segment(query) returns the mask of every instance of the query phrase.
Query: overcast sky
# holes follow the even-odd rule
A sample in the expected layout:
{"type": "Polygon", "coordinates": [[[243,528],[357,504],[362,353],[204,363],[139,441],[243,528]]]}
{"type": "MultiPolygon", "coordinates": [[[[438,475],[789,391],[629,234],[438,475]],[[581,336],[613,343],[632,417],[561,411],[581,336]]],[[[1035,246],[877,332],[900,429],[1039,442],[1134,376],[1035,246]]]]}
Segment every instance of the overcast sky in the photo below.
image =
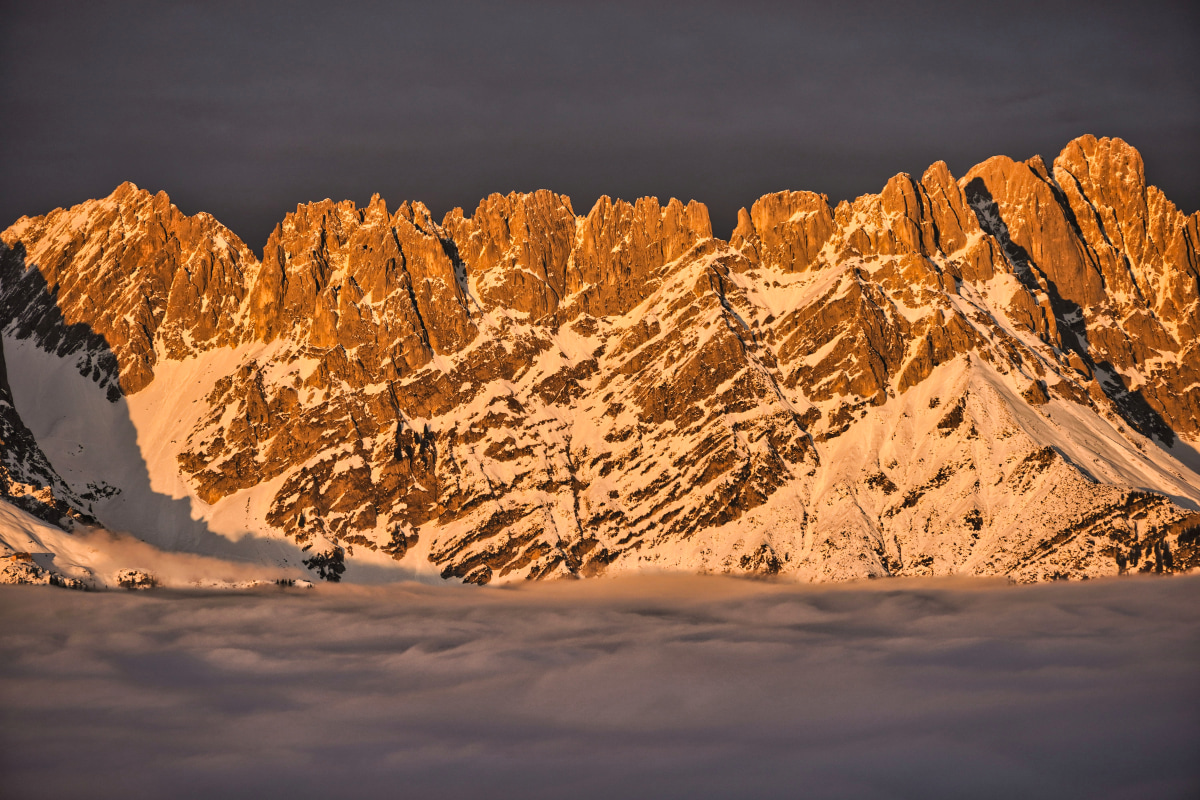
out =
{"type": "Polygon", "coordinates": [[[378,191],[394,206],[404,199],[421,199],[439,215],[458,204],[470,211],[487,193],[550,188],[569,195],[580,214],[600,195],[696,198],[710,205],[717,235],[728,235],[738,208],[769,191],[787,188],[823,191],[836,200],[880,189],[889,176],[945,159],[957,175],[991,154],[1054,156],[1069,139],[1084,133],[1121,136],[1143,151],[1148,177],[1189,213],[1200,205],[1200,12],[1192,2],[976,4],[823,3],[423,2],[418,4],[318,2],[256,3],[32,3],[3,1],[0,31],[0,89],[6,111],[0,133],[0,224],[109,193],[122,179],[167,192],[184,211],[209,210],[259,251],[273,225],[298,203],[328,197],[363,202],[378,191]]]}

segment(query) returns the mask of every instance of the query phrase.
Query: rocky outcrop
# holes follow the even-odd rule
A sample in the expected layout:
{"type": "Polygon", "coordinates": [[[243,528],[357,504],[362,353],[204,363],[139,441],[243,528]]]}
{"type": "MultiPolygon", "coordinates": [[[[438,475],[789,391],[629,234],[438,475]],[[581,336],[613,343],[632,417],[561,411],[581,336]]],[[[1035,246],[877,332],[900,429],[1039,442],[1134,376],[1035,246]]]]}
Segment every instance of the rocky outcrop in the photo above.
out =
{"type": "Polygon", "coordinates": [[[741,210],[730,243],[754,262],[779,269],[784,272],[802,272],[815,265],[819,254],[834,230],[833,213],[826,196],[808,192],[785,191],[766,195],[754,203],[750,211],[741,210]]]}
{"type": "Polygon", "coordinates": [[[473,280],[475,295],[486,310],[505,308],[536,321],[554,314],[567,293],[566,272],[576,241],[577,220],[568,198],[544,190],[529,194],[492,195],[483,201],[469,218],[459,209],[452,210],[442,223],[466,272],[473,280]]]}
{"type": "Polygon", "coordinates": [[[237,342],[242,335],[236,316],[258,267],[257,259],[237,237],[205,213],[187,217],[171,204],[165,193],[151,194],[125,182],[107,198],[34,218],[22,218],[2,234],[4,248],[0,256],[0,283],[5,287],[1,311],[6,329],[19,338],[35,337],[42,346],[62,356],[82,356],[79,365],[101,383],[127,393],[137,392],[152,382],[158,357],[179,358],[237,342]]]}
{"type": "MultiPolygon", "coordinates": [[[[455,353],[475,338],[462,280],[446,248],[442,233],[422,204],[404,204],[390,216],[383,200],[376,195],[365,209],[356,209],[352,203],[325,201],[297,207],[272,233],[265,248],[261,272],[251,291],[248,316],[253,337],[268,342],[281,337],[316,348],[399,347],[401,352],[377,354],[399,356],[398,369],[413,369],[435,354],[455,353]]],[[[379,370],[374,359],[365,367],[379,370]]]]}
{"type": "Polygon", "coordinates": [[[14,552],[0,557],[0,585],[28,584],[33,585],[48,585],[81,590],[87,590],[91,587],[84,582],[41,567],[33,559],[29,552],[14,552]]]}
{"type": "Polygon", "coordinates": [[[646,299],[662,267],[679,259],[697,242],[711,237],[712,231],[706,207],[693,201],[685,206],[673,198],[664,209],[655,198],[642,198],[632,205],[620,200],[614,202],[605,196],[600,198],[578,226],[576,243],[566,268],[566,288],[569,295],[576,295],[571,316],[581,313],[596,317],[615,316],[627,313],[646,299]]]}
{"type": "Polygon", "coordinates": [[[360,554],[431,562],[443,576],[478,583],[522,577],[583,576],[644,567],[788,574],[810,579],[959,572],[1039,579],[1143,569],[1181,570],[1194,562],[1189,508],[1200,503],[1200,479],[1183,461],[1200,431],[1196,214],[1184,216],[1145,181],[1138,153],[1121,141],[1082,137],[1053,162],[991,158],[957,181],[940,161],[919,178],[898,174],[879,192],[831,207],[824,195],[779,191],[743,210],[729,243],[715,238],[702,204],[602,198],[581,217],[567,198],[547,191],[486,197],[470,215],[457,208],[438,224],[422,204],[322,202],[299,206],[271,233],[261,262],[211,217],[185,217],[164,198],[123,185],[109,198],[17,223],[2,235],[0,296],[5,333],[74,360],[113,398],[159,397],[154,371],[161,362],[228,363],[173,425],[173,453],[201,516],[238,504],[262,509],[252,524],[308,548],[311,563],[336,576],[360,554]]]}
{"type": "Polygon", "coordinates": [[[1106,392],[1124,400],[1130,414],[1141,415],[1140,425],[1166,434],[1165,428],[1195,436],[1200,428],[1200,214],[1183,215],[1156,187],[1146,185],[1141,157],[1135,149],[1118,139],[1096,139],[1088,135],[1070,143],[1054,162],[1054,177],[1068,202],[1074,224],[1104,285],[1103,298],[1083,310],[1084,363],[1098,365],[1106,392]]]}

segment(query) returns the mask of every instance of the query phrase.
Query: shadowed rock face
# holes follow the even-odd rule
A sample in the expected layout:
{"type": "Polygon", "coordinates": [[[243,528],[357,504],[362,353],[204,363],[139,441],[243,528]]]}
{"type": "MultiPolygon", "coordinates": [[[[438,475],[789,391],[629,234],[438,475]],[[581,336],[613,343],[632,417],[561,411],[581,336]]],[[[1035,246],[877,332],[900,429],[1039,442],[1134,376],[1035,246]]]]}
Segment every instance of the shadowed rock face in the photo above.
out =
{"type": "Polygon", "coordinates": [[[9,384],[3,346],[0,341],[0,498],[41,519],[71,530],[77,520],[94,525],[95,521],[86,511],[86,501],[70,488],[52,466],[17,412],[9,384]]]}
{"type": "Polygon", "coordinates": [[[207,215],[183,216],[167,199],[124,184],[108,198],[18,222],[3,233],[0,290],[5,333],[76,360],[81,371],[115,392],[153,391],[156,365],[234,351],[237,367],[205,387],[204,400],[174,427],[178,468],[201,503],[220,506],[239,492],[270,493],[258,526],[322,550],[357,547],[432,562],[446,575],[470,581],[598,573],[640,566],[796,574],[812,578],[939,572],[1005,573],[1028,579],[1143,568],[1150,541],[1178,551],[1170,569],[1188,561],[1188,507],[1200,496],[1197,476],[1174,459],[1200,437],[1200,216],[1185,216],[1145,181],[1139,154],[1122,141],[1086,137],[1071,142],[1053,163],[991,158],[957,181],[940,161],[919,179],[898,174],[881,191],[831,208],[823,194],[779,191],[743,211],[729,242],[713,238],[706,208],[698,203],[599,200],[584,217],[551,191],[487,197],[469,217],[458,208],[437,224],[424,206],[321,202],[300,206],[271,233],[261,264],[237,237],[207,215]]]}

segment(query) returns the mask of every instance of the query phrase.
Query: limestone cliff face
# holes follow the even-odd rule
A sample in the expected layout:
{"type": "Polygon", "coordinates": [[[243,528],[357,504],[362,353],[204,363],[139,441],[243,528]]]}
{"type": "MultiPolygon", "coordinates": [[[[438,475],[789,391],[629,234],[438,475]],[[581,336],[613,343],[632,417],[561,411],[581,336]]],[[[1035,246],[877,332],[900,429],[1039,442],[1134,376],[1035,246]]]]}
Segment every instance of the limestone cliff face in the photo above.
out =
{"type": "Polygon", "coordinates": [[[1185,217],[1156,187],[1146,185],[1140,154],[1120,139],[1096,139],[1090,136],[1072,141],[1054,162],[1054,176],[1066,197],[1077,229],[1104,284],[1103,299],[1083,308],[1085,345],[1089,361],[1101,367],[1105,391],[1119,398],[1133,392],[1168,428],[1194,436],[1200,432],[1200,237],[1200,212],[1185,217]]]}
{"type": "Polygon", "coordinates": [[[158,357],[178,358],[238,341],[240,332],[235,316],[258,269],[257,259],[237,237],[206,213],[188,217],[171,204],[165,193],[151,194],[125,182],[107,198],[34,218],[23,218],[3,233],[4,251],[0,262],[5,326],[22,338],[34,336],[46,347],[63,356],[83,350],[96,355],[89,368],[100,383],[130,394],[151,383],[158,357]]]}
{"type": "Polygon", "coordinates": [[[581,313],[596,317],[615,316],[627,313],[647,297],[659,277],[658,272],[663,266],[680,258],[698,241],[712,237],[711,227],[706,207],[694,201],[685,206],[673,198],[664,209],[655,198],[642,198],[632,205],[619,200],[614,203],[606,196],[600,198],[579,226],[576,243],[566,268],[566,286],[569,294],[575,295],[571,317],[581,313]]]}
{"type": "Polygon", "coordinates": [[[272,233],[265,248],[261,272],[251,292],[252,337],[268,342],[281,337],[320,348],[399,345],[403,351],[399,368],[414,368],[436,354],[456,353],[474,338],[476,331],[471,322],[461,279],[445,247],[441,231],[422,204],[404,204],[390,217],[385,204],[377,195],[366,209],[356,209],[352,203],[325,201],[297,207],[272,233]],[[382,331],[378,329],[385,321],[392,324],[382,331]]]}
{"type": "Polygon", "coordinates": [[[474,280],[478,299],[486,310],[506,308],[537,321],[554,314],[567,293],[566,268],[575,247],[577,220],[569,199],[546,190],[528,194],[493,195],[482,201],[469,219],[457,208],[445,218],[444,226],[466,271],[474,280]]]}
{"type": "Polygon", "coordinates": [[[1144,180],[1140,156],[1122,141],[1082,137],[1053,162],[991,158],[957,181],[940,161],[918,178],[897,174],[880,192],[832,207],[822,194],[779,191],[742,212],[729,242],[714,238],[706,209],[698,203],[599,200],[584,216],[553,192],[489,196],[469,216],[458,208],[436,223],[424,206],[319,202],[297,207],[272,233],[261,261],[206,214],[186,218],[165,199],[124,184],[111,197],[15,224],[3,234],[0,288],[5,333],[73,359],[113,397],[166,397],[155,365],[230,363],[171,426],[176,463],[203,516],[239,505],[263,509],[247,525],[324,553],[368,551],[472,582],[609,572],[646,567],[795,574],[807,578],[960,572],[1039,578],[1186,566],[1197,554],[1188,507],[1200,504],[1200,477],[1185,462],[1200,433],[1198,215],[1185,216],[1144,180]]]}
{"type": "Polygon", "coordinates": [[[789,272],[805,271],[817,263],[817,258],[834,229],[833,213],[826,196],[808,192],[794,192],[786,191],[766,195],[755,202],[749,213],[743,209],[739,214],[738,224],[731,238],[731,244],[754,261],[789,272]]]}

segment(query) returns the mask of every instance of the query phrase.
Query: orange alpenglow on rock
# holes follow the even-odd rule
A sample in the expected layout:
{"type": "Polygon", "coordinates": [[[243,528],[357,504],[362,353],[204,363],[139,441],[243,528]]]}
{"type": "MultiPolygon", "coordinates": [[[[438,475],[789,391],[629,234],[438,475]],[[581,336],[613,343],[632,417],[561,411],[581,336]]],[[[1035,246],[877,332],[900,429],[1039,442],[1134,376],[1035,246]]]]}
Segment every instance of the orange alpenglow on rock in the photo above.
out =
{"type": "MultiPolygon", "coordinates": [[[[766,195],[741,212],[729,242],[714,237],[705,205],[601,199],[581,217],[566,197],[547,191],[486,197],[470,215],[457,208],[437,223],[424,205],[321,201],[296,207],[272,232],[261,259],[208,214],[185,216],[166,198],[123,183],[110,197],[17,222],[2,234],[0,298],[7,347],[34,347],[74,366],[39,378],[43,388],[77,379],[97,396],[126,406],[154,486],[179,486],[188,522],[228,535],[276,538],[312,553],[390,564],[476,583],[654,569],[788,574],[804,580],[923,574],[1001,574],[1024,580],[1185,569],[1198,562],[1195,507],[1200,497],[1200,214],[1185,215],[1145,180],[1141,156],[1123,141],[1086,136],[1070,142],[1053,163],[994,156],[956,180],[941,161],[920,176],[896,175],[880,192],[831,207],[825,195],[791,190],[766,195]]],[[[8,375],[17,403],[0,403],[33,471],[7,464],[8,486],[55,487],[53,517],[92,514],[106,525],[130,519],[133,489],[83,500],[82,489],[103,465],[87,452],[72,455],[70,481],[56,473],[21,420],[23,375],[8,375]]]]}

